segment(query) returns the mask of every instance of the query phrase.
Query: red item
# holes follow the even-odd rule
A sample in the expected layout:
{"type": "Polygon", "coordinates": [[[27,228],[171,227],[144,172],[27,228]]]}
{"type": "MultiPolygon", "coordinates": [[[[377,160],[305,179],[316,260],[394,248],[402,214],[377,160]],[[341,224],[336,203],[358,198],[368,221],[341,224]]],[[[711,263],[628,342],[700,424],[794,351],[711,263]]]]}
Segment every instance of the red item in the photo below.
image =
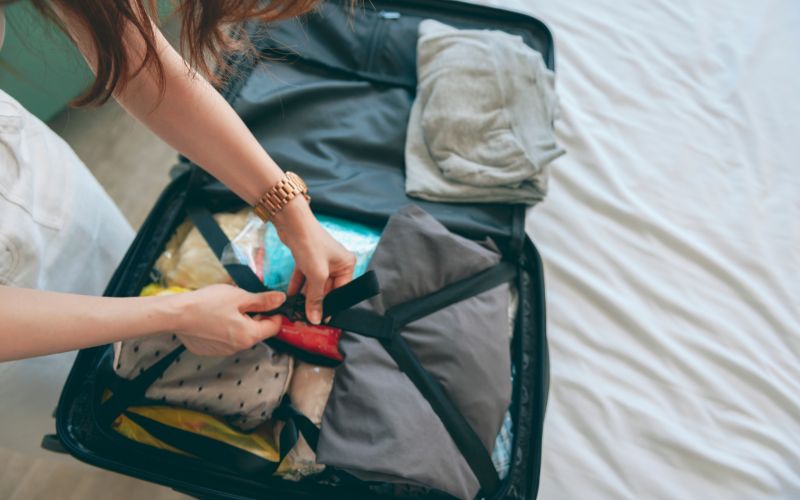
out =
{"type": "Polygon", "coordinates": [[[334,327],[323,325],[311,325],[301,321],[293,322],[283,315],[281,328],[276,338],[288,344],[308,352],[319,355],[338,361],[343,361],[343,357],[338,348],[338,344],[340,339],[342,330],[334,327]]]}

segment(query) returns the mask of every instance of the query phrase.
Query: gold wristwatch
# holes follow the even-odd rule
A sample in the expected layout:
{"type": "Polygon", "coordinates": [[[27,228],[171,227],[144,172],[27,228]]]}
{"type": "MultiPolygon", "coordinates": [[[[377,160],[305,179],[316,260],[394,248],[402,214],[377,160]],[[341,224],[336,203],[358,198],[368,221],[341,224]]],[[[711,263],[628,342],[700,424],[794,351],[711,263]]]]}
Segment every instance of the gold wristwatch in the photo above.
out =
{"type": "Polygon", "coordinates": [[[265,222],[269,221],[272,217],[279,212],[292,200],[298,195],[303,195],[307,201],[310,201],[307,185],[298,175],[292,172],[286,172],[283,178],[260,197],[254,207],[254,212],[265,222]]]}

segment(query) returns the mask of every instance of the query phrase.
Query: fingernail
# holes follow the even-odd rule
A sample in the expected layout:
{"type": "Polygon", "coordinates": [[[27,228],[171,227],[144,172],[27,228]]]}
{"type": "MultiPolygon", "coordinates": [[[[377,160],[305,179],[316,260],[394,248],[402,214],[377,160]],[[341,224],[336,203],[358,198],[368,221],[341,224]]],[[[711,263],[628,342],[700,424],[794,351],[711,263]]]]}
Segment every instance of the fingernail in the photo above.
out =
{"type": "Polygon", "coordinates": [[[312,310],[309,317],[310,322],[316,325],[320,323],[321,319],[321,312],[318,310],[312,310]]]}
{"type": "Polygon", "coordinates": [[[275,306],[275,307],[279,306],[284,303],[286,299],[286,295],[282,292],[276,292],[273,296],[273,297],[272,301],[275,306]]]}

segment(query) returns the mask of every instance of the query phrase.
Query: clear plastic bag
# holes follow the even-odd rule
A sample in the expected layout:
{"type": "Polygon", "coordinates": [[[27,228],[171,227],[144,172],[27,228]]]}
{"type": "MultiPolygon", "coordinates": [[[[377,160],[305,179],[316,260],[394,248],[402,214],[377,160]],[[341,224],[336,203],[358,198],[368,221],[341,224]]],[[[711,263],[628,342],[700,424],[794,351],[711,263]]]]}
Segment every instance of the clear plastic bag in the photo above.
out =
{"type": "Polygon", "coordinates": [[[249,212],[242,228],[236,235],[231,238],[231,242],[223,251],[220,261],[222,265],[233,264],[241,264],[246,265],[252,269],[259,277],[263,281],[263,275],[265,252],[264,237],[267,226],[251,211],[247,211],[249,212]]]}
{"type": "MultiPolygon", "coordinates": [[[[295,265],[294,259],[289,248],[280,241],[275,227],[270,223],[264,223],[256,216],[251,213],[244,227],[231,241],[224,251],[222,258],[223,264],[237,263],[247,265],[256,272],[268,288],[276,290],[286,291],[295,265]]],[[[364,274],[380,238],[380,230],[361,224],[333,217],[320,215],[316,218],[331,236],[356,256],[356,264],[354,278],[364,274]]]]}

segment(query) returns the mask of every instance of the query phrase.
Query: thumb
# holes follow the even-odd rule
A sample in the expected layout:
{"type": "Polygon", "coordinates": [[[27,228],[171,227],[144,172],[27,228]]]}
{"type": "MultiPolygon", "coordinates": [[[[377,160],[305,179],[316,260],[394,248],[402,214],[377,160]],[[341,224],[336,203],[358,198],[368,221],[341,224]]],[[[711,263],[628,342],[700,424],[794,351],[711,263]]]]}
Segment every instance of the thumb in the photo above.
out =
{"type": "Polygon", "coordinates": [[[282,322],[282,317],[277,315],[259,319],[254,319],[250,320],[255,324],[256,343],[271,337],[277,335],[280,330],[282,322]]]}
{"type": "Polygon", "coordinates": [[[286,296],[284,293],[276,291],[272,291],[255,294],[251,294],[251,300],[244,305],[242,312],[264,312],[269,311],[278,307],[285,302],[286,296]]]}

